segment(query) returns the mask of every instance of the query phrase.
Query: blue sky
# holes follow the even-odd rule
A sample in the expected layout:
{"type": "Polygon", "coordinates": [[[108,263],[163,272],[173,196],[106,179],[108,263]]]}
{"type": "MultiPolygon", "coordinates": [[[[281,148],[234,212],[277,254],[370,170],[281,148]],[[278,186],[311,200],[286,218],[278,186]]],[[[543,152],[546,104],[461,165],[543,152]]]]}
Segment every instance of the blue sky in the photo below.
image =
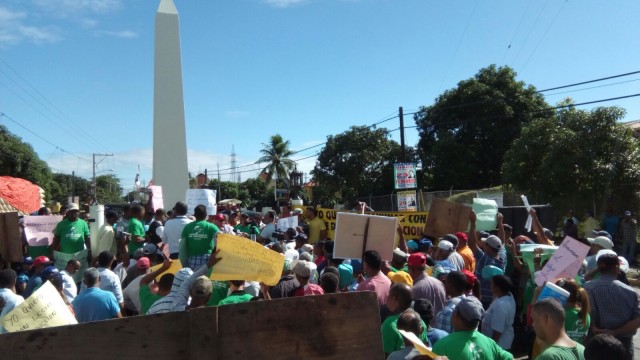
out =
{"type": "MultiPolygon", "coordinates": [[[[397,114],[400,105],[408,112],[432,103],[436,96],[489,64],[510,65],[517,71],[519,79],[542,89],[639,70],[640,29],[633,14],[640,14],[640,0],[622,0],[612,3],[599,0],[447,1],[425,0],[174,0],[180,14],[183,76],[190,170],[194,172],[220,167],[223,181],[229,178],[231,147],[235,146],[238,165],[250,164],[258,158],[261,146],[272,134],[281,133],[295,151],[326,141],[326,136],[343,132],[352,125],[368,125],[397,114]]],[[[151,179],[154,19],[159,0],[5,0],[0,3],[0,111],[12,119],[0,116],[0,122],[28,142],[55,171],[91,175],[91,153],[115,153],[99,165],[99,171],[114,170],[126,188],[132,187],[138,163],[144,180],[151,179]]],[[[640,93],[640,74],[545,94],[552,105],[569,95],[577,103],[640,93]],[[612,84],[592,89],[583,88],[612,84]]],[[[640,119],[638,97],[600,104],[623,106],[628,112],[625,121],[640,119]]],[[[308,172],[313,168],[318,147],[295,154],[301,170],[308,172]]],[[[257,175],[257,166],[239,168],[243,179],[257,175]]],[[[406,129],[407,144],[415,145],[418,139],[416,129],[406,129]]],[[[382,124],[391,130],[399,127],[397,118],[382,124]]],[[[415,125],[409,115],[404,124],[415,125]]],[[[399,141],[397,130],[391,137],[399,141]]]]}

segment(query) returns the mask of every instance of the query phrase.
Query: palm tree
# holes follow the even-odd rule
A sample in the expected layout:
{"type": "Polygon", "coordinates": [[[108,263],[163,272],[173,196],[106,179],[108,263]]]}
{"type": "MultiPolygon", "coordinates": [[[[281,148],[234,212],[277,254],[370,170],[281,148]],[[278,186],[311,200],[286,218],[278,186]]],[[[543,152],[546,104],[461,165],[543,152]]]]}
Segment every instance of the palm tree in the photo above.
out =
{"type": "MultiPolygon", "coordinates": [[[[277,180],[279,175],[282,179],[286,179],[287,175],[295,166],[295,162],[289,158],[293,153],[289,148],[290,141],[284,141],[281,135],[278,134],[271,136],[270,141],[268,144],[263,143],[263,149],[261,149],[262,157],[256,162],[261,163],[268,163],[261,172],[266,173],[266,181],[268,185],[273,179],[277,180]]],[[[274,187],[274,195],[276,195],[277,183],[274,187]]]]}

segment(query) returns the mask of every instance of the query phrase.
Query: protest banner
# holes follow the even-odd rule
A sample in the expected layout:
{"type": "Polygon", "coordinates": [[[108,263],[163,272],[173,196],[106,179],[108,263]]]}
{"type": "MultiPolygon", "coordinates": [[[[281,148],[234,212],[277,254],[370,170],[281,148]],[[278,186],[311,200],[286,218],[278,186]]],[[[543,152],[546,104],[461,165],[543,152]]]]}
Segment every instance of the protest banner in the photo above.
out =
{"type": "Polygon", "coordinates": [[[210,279],[223,281],[228,280],[241,280],[262,282],[269,286],[273,286],[277,284],[281,277],[284,264],[284,256],[266,248],[258,243],[238,236],[227,234],[221,234],[217,236],[216,247],[219,251],[218,255],[222,260],[215,265],[211,274],[210,279]]]}
{"type": "Polygon", "coordinates": [[[498,208],[497,204],[494,200],[478,198],[474,198],[473,201],[472,209],[476,214],[476,231],[488,231],[495,230],[497,226],[497,218],[498,208]]]}
{"type": "Polygon", "coordinates": [[[572,278],[576,276],[580,268],[590,249],[588,245],[583,244],[567,235],[558,248],[545,265],[540,272],[535,275],[535,281],[538,286],[542,286],[547,281],[552,281],[559,278],[572,278]]]}
{"type": "MultiPolygon", "coordinates": [[[[407,241],[412,239],[419,240],[428,218],[429,212],[389,212],[376,211],[372,212],[365,212],[365,214],[397,218],[403,229],[404,236],[407,241]]],[[[328,239],[335,239],[336,218],[338,213],[345,212],[350,212],[347,210],[337,210],[325,208],[317,208],[318,212],[318,218],[324,221],[327,229],[327,235],[328,239]]],[[[293,209],[302,209],[304,214],[305,206],[296,205],[293,209]]]]}
{"type": "Polygon", "coordinates": [[[51,215],[47,216],[24,216],[24,230],[29,246],[50,246],[53,241],[53,232],[58,222],[62,220],[62,215],[51,215]]]}
{"type": "Polygon", "coordinates": [[[369,215],[365,215],[342,212],[337,214],[333,256],[339,258],[362,258],[364,251],[369,250],[376,250],[380,255],[383,260],[391,260],[395,246],[394,239],[396,232],[397,222],[397,218],[369,215]]]}
{"type": "Polygon", "coordinates": [[[394,163],[394,169],[395,189],[412,189],[417,187],[416,176],[416,163],[394,163]]]}
{"type": "Polygon", "coordinates": [[[535,274],[535,269],[533,260],[535,256],[535,249],[541,249],[541,261],[543,262],[551,258],[551,257],[559,247],[549,245],[535,244],[520,244],[519,247],[524,264],[526,265],[530,272],[530,274],[535,274]]]}
{"type": "Polygon", "coordinates": [[[193,214],[196,206],[201,205],[205,205],[207,208],[207,215],[215,215],[217,212],[216,191],[209,189],[188,189],[186,195],[186,200],[188,207],[188,213],[193,214]]]}
{"type": "Polygon", "coordinates": [[[0,213],[0,254],[3,260],[13,262],[23,262],[23,257],[22,242],[20,234],[18,212],[0,213]]]}
{"type": "Polygon", "coordinates": [[[2,319],[3,327],[9,332],[13,332],[38,329],[77,324],[76,319],[54,286],[48,281],[47,281],[21,304],[6,314],[2,319]]]}
{"type": "Polygon", "coordinates": [[[151,206],[154,212],[158,209],[164,209],[164,205],[162,187],[157,185],[153,185],[148,187],[151,191],[151,206]]]}
{"type": "Polygon", "coordinates": [[[414,212],[417,210],[416,195],[416,191],[415,190],[411,191],[400,191],[397,193],[398,211],[407,211],[414,212]]]}
{"type": "Polygon", "coordinates": [[[464,205],[451,202],[438,198],[434,198],[432,201],[425,229],[427,235],[430,235],[438,238],[448,234],[452,234],[456,232],[466,232],[469,224],[469,215],[472,209],[464,205]]]}
{"type": "MultiPolygon", "coordinates": [[[[182,265],[179,259],[174,259],[171,264],[171,267],[165,271],[159,274],[154,280],[159,281],[162,276],[166,274],[170,274],[175,275],[178,271],[182,269],[182,265]]],[[[155,271],[161,267],[162,267],[162,263],[157,265],[153,266],[150,268],[150,272],[151,272],[155,271]]]]}
{"type": "Polygon", "coordinates": [[[54,266],[60,270],[64,270],[69,260],[74,259],[78,260],[81,265],[80,269],[74,274],[72,276],[75,282],[77,283],[82,281],[84,272],[88,267],[88,249],[84,249],[79,252],[70,254],[54,251],[54,266]]]}
{"type": "Polygon", "coordinates": [[[296,216],[289,216],[291,217],[282,218],[278,219],[277,224],[277,230],[281,231],[285,231],[289,228],[294,228],[294,229],[298,227],[298,217],[296,216]]]}

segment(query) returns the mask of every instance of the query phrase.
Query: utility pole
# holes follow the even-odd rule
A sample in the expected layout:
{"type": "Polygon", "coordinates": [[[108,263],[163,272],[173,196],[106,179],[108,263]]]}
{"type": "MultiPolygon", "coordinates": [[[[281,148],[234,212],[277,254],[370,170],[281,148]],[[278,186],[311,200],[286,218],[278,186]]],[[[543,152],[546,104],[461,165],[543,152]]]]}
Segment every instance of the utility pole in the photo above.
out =
{"type": "Polygon", "coordinates": [[[218,202],[222,200],[221,187],[221,180],[219,167],[219,163],[217,163],[216,166],[217,166],[218,182],[218,193],[217,191],[218,202]]]}
{"type": "Polygon", "coordinates": [[[403,162],[406,162],[406,151],[405,144],[404,129],[403,108],[404,107],[399,107],[399,112],[400,132],[401,152],[403,162]]]}
{"type": "Polygon", "coordinates": [[[71,202],[74,202],[75,192],[75,171],[72,171],[71,191],[71,202]]]}
{"type": "Polygon", "coordinates": [[[97,165],[98,165],[107,157],[113,156],[113,154],[112,154],[93,153],[93,169],[92,186],[91,184],[92,192],[92,204],[98,204],[97,195],[96,169],[97,165]],[[103,157],[96,165],[96,156],[103,157]]]}

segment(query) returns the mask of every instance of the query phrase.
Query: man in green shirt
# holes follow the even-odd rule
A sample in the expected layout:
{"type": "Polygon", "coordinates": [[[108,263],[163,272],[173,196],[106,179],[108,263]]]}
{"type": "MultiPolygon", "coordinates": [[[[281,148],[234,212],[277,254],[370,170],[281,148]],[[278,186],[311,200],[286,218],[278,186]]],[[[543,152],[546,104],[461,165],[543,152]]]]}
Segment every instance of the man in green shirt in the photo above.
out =
{"type": "Polygon", "coordinates": [[[557,299],[547,298],[536,302],[533,306],[532,313],[533,327],[537,337],[542,343],[545,349],[536,359],[539,360],[584,360],[584,347],[570,338],[565,331],[564,327],[565,319],[565,312],[561,304],[557,299]]]}
{"type": "Polygon", "coordinates": [[[458,360],[513,360],[513,355],[503,349],[492,339],[477,331],[478,326],[484,314],[482,304],[476,297],[467,297],[460,300],[453,313],[452,320],[453,332],[438,341],[432,349],[435,354],[458,360]]]}
{"type": "Polygon", "coordinates": [[[174,278],[174,274],[164,274],[158,283],[158,290],[157,294],[152,293],[149,284],[161,274],[168,270],[171,266],[173,260],[165,259],[161,267],[145,275],[140,281],[139,298],[140,296],[140,314],[146,314],[149,309],[156,301],[170,293],[174,278]]]}
{"type": "Polygon", "coordinates": [[[79,218],[79,206],[74,203],[68,205],[68,209],[65,218],[57,224],[54,230],[54,236],[52,244],[50,247],[51,258],[54,258],[54,251],[58,251],[67,254],[73,254],[81,251],[86,248],[88,252],[87,262],[91,264],[91,256],[90,233],[87,223],[79,218]]]}
{"type": "MultiPolygon", "coordinates": [[[[413,300],[413,292],[410,286],[402,283],[398,283],[393,285],[390,290],[386,305],[392,314],[387,317],[382,324],[381,328],[383,344],[383,349],[387,357],[391,353],[399,350],[404,347],[404,341],[402,335],[398,332],[397,325],[397,320],[402,312],[410,308],[413,300]]],[[[427,326],[422,322],[423,329],[422,333],[419,337],[425,344],[429,345],[429,343],[426,331],[427,326]]]]}
{"type": "Polygon", "coordinates": [[[128,225],[128,232],[130,237],[128,243],[128,251],[132,256],[135,251],[143,246],[146,240],[145,236],[146,234],[142,220],[144,218],[145,210],[141,205],[137,204],[131,207],[131,218],[128,225]]]}
{"type": "Polygon", "coordinates": [[[208,259],[215,247],[215,238],[219,230],[216,225],[206,221],[207,217],[207,209],[205,205],[197,205],[194,210],[195,221],[190,223],[185,226],[182,232],[180,244],[179,257],[183,267],[189,267],[194,270],[207,263],[208,259]]]}
{"type": "Polygon", "coordinates": [[[249,217],[247,213],[242,213],[240,217],[240,223],[233,228],[241,234],[238,235],[244,236],[248,238],[252,235],[258,236],[260,234],[260,230],[257,226],[253,226],[249,221],[249,217]]]}
{"type": "Polygon", "coordinates": [[[232,280],[229,281],[232,292],[224,299],[219,302],[219,305],[234,304],[247,302],[251,301],[254,297],[253,295],[245,293],[244,289],[244,285],[245,281],[241,280],[232,280]]]}

